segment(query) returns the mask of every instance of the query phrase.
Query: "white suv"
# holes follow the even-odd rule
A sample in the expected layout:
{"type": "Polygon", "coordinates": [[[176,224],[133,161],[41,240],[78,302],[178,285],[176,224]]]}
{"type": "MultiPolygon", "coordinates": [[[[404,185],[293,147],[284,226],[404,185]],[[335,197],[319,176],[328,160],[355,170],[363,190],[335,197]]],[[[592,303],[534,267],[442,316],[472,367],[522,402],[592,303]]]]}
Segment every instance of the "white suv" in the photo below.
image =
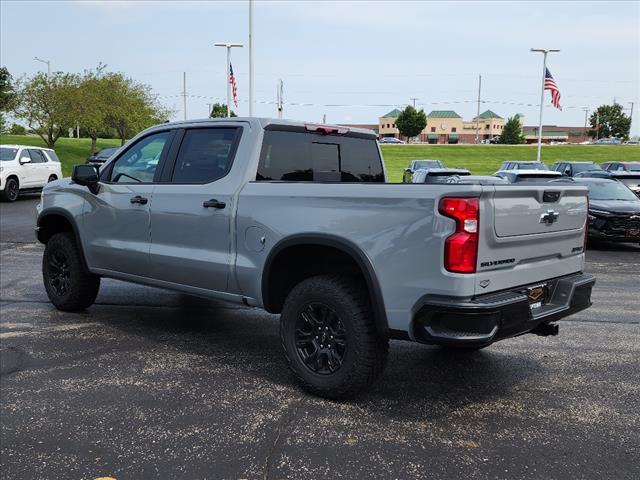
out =
{"type": "Polygon", "coordinates": [[[40,190],[46,183],[62,178],[61,164],[53,149],[18,145],[0,145],[0,197],[6,201],[13,202],[18,198],[19,192],[31,192],[40,190]]]}

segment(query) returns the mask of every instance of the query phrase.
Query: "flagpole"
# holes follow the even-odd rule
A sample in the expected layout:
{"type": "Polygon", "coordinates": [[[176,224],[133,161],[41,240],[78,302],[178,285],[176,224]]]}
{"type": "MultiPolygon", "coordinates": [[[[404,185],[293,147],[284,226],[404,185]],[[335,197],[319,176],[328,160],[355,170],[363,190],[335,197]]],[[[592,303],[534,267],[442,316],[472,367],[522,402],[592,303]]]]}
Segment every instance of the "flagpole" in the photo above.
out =
{"type": "Polygon", "coordinates": [[[239,43],[215,43],[214,46],[223,47],[227,48],[226,73],[227,95],[227,117],[231,117],[231,87],[230,76],[231,62],[230,57],[231,53],[231,48],[236,47],[243,47],[243,45],[239,43]]]}
{"type": "Polygon", "coordinates": [[[547,54],[550,52],[559,52],[559,49],[540,49],[530,48],[531,52],[539,52],[543,53],[543,67],[542,71],[541,94],[539,117],[538,139],[537,148],[537,161],[540,162],[541,160],[542,134],[543,116],[544,93],[544,89],[546,74],[546,66],[547,54]]]}

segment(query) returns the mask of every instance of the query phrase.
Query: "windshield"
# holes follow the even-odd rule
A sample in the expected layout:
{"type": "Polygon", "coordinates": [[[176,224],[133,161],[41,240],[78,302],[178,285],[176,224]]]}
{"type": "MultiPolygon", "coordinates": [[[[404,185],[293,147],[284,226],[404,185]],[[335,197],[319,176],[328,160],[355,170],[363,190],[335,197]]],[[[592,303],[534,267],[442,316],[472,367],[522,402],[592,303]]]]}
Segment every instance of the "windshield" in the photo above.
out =
{"type": "Polygon", "coordinates": [[[601,168],[597,165],[593,163],[586,163],[584,164],[574,164],[573,167],[574,173],[592,170],[601,170],[601,168]]]}
{"type": "Polygon", "coordinates": [[[592,183],[588,184],[589,190],[589,198],[595,200],[622,200],[637,201],[638,199],[630,189],[621,183],[613,181],[608,181],[604,182],[592,183]]]}
{"type": "Polygon", "coordinates": [[[0,161],[11,161],[15,159],[18,151],[18,149],[16,148],[1,147],[0,150],[0,161]]]}
{"type": "Polygon", "coordinates": [[[420,169],[437,168],[441,167],[441,165],[439,161],[435,160],[427,160],[423,161],[416,161],[414,164],[414,169],[420,169]]]}

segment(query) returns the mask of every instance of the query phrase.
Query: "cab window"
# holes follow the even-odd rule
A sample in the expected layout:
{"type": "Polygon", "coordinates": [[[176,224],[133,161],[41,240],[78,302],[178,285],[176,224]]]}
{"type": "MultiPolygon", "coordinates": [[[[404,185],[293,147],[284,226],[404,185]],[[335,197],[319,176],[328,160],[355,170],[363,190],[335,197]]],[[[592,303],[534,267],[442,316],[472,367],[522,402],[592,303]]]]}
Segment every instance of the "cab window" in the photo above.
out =
{"type": "Polygon", "coordinates": [[[116,160],[113,166],[110,177],[110,181],[114,183],[152,183],[163,151],[167,145],[167,142],[170,136],[170,132],[160,132],[143,138],[128,149],[116,160]]]}
{"type": "Polygon", "coordinates": [[[240,129],[235,127],[218,127],[214,128],[202,128],[186,130],[176,159],[172,177],[172,183],[196,183],[201,184],[213,182],[225,176],[229,170],[232,164],[240,129]]]}

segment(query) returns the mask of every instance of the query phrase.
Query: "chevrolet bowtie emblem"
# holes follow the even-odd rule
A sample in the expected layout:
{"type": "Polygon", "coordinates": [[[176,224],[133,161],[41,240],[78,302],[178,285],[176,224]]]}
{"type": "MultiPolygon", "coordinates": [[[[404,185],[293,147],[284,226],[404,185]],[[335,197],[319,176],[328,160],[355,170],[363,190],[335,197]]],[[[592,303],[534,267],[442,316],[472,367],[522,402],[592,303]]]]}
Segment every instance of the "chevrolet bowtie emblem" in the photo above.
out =
{"type": "Polygon", "coordinates": [[[558,220],[559,214],[553,210],[547,210],[547,212],[543,214],[540,215],[540,219],[539,222],[547,225],[551,225],[552,224],[558,220]]]}

